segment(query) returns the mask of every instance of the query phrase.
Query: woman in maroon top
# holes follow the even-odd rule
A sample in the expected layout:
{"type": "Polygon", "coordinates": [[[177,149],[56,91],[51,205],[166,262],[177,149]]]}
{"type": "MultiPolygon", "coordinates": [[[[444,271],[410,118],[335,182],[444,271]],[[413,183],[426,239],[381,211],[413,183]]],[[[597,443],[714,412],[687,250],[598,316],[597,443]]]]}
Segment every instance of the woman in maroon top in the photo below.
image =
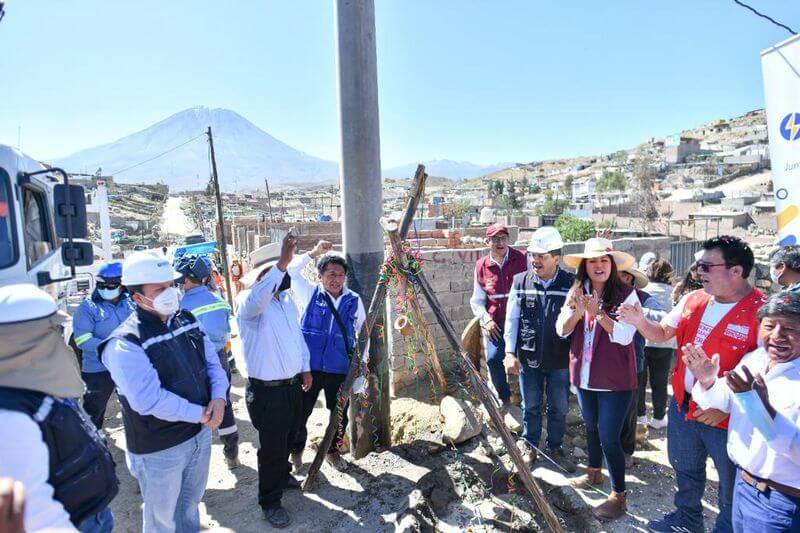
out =
{"type": "Polygon", "coordinates": [[[573,486],[602,485],[603,479],[601,472],[603,456],[607,463],[613,491],[607,500],[594,510],[599,519],[613,519],[622,516],[626,510],[625,460],[621,442],[621,432],[625,416],[637,385],[636,376],[636,364],[633,340],[636,328],[616,319],[616,308],[623,303],[634,304],[639,301],[634,290],[620,282],[616,270],[631,266],[635,259],[626,253],[615,251],[609,239],[588,239],[583,253],[564,256],[565,266],[577,269],[576,279],[556,324],[556,330],[562,337],[571,336],[570,359],[570,377],[572,385],[577,388],[578,398],[586,426],[589,461],[586,474],[573,482],[573,486]]]}

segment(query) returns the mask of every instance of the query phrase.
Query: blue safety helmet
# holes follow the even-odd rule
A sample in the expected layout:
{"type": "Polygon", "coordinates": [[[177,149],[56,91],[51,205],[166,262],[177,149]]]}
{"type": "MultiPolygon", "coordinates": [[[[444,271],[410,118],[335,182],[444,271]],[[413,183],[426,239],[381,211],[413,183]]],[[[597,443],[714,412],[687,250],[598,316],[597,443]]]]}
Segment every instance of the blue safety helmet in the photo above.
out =
{"type": "Polygon", "coordinates": [[[103,264],[99,268],[97,276],[107,282],[112,281],[120,282],[122,274],[122,261],[111,261],[103,264]]]}
{"type": "Polygon", "coordinates": [[[174,266],[175,270],[184,276],[187,276],[197,280],[203,280],[211,275],[213,266],[210,259],[206,256],[200,256],[191,254],[182,256],[176,261],[174,266]]]}

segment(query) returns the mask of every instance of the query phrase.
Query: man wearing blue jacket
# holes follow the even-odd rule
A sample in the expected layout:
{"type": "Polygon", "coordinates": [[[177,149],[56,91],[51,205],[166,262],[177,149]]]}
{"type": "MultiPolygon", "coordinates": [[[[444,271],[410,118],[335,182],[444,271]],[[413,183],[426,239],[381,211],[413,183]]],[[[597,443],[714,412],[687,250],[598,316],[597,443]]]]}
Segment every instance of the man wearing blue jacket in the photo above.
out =
{"type": "MultiPolygon", "coordinates": [[[[333,247],[328,241],[319,241],[313,250],[293,260],[287,270],[291,276],[292,286],[298,305],[302,308],[301,329],[310,353],[310,365],[312,376],[312,385],[303,395],[303,419],[290,450],[292,462],[297,469],[302,465],[302,454],[307,438],[306,423],[312,412],[320,391],[324,390],[327,408],[332,411],[336,405],[337,395],[348,371],[351,353],[355,346],[356,337],[367,316],[360,296],[346,287],[347,263],[342,257],[326,253],[333,247]],[[302,274],[302,270],[313,260],[321,257],[316,267],[318,284],[311,283],[302,274]]],[[[347,467],[339,452],[347,423],[347,410],[345,405],[341,424],[326,456],[326,461],[337,469],[342,470],[347,467]]]]}
{"type": "Polygon", "coordinates": [[[80,304],[73,317],[73,334],[75,343],[82,353],[81,374],[86,386],[86,391],[83,397],[83,407],[98,430],[102,428],[106,407],[114,388],[114,384],[110,374],[98,357],[97,350],[99,344],[130,316],[135,306],[128,293],[121,283],[122,264],[119,260],[102,264],[98,272],[96,286],[92,294],[80,304]]]}
{"type": "MultiPolygon", "coordinates": [[[[230,326],[229,322],[231,310],[228,304],[208,288],[207,283],[212,273],[213,265],[207,256],[192,255],[182,256],[176,263],[175,270],[183,276],[179,281],[182,285],[184,292],[181,302],[181,308],[192,313],[200,322],[218,354],[221,365],[225,371],[229,382],[231,377],[229,365],[229,352],[225,349],[230,337],[230,326]]],[[[226,405],[222,422],[217,432],[223,444],[223,451],[226,464],[230,468],[238,467],[238,433],[230,398],[230,385],[226,397],[226,405]]]]}

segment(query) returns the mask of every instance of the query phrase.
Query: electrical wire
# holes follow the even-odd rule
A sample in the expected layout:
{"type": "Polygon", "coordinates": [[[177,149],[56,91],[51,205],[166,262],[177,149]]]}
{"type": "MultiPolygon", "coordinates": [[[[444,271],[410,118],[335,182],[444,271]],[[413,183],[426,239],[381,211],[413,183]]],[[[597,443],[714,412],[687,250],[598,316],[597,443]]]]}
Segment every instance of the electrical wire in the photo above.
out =
{"type": "Polygon", "coordinates": [[[180,148],[206,135],[207,134],[203,133],[199,135],[161,153],[153,157],[117,171],[110,173],[110,175],[115,176],[132,169],[140,166],[147,163],[159,158],[180,148]]]}
{"type": "Polygon", "coordinates": [[[769,21],[773,24],[786,30],[793,35],[798,35],[793,29],[788,26],[778,22],[769,16],[761,13],[752,7],[739,0],[733,0],[734,3],[742,7],[751,11],[756,15],[769,21]]]}

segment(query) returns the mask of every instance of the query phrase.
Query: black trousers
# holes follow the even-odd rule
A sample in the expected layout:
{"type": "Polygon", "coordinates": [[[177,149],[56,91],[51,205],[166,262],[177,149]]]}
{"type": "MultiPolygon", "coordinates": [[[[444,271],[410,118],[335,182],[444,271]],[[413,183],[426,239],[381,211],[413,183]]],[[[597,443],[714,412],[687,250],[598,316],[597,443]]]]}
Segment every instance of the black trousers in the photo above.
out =
{"type": "Polygon", "coordinates": [[[638,383],[637,394],[637,416],[644,416],[646,412],[646,389],[649,373],[649,380],[652,393],[653,417],[657,419],[663,419],[666,413],[668,398],[667,388],[673,355],[676,351],[670,348],[645,347],[645,355],[646,363],[644,368],[643,377],[638,383]]]}
{"type": "MultiPolygon", "coordinates": [[[[634,454],[636,441],[637,409],[637,404],[636,399],[632,397],[626,413],[621,433],[621,441],[623,450],[625,454],[630,455],[634,454]]],[[[643,382],[645,378],[645,372],[637,373],[637,386],[643,382]]]]}
{"type": "Polygon", "coordinates": [[[227,389],[225,398],[226,402],[222,421],[218,429],[218,434],[224,446],[224,452],[226,456],[232,456],[236,455],[238,442],[238,433],[234,416],[233,409],[230,398],[231,382],[231,372],[229,364],[229,359],[230,353],[222,349],[218,354],[221,366],[225,370],[229,385],[227,389]]]}
{"type": "Polygon", "coordinates": [[[302,392],[300,382],[289,385],[266,387],[251,379],[247,385],[246,402],[250,418],[259,435],[259,449],[257,454],[259,483],[258,488],[258,503],[264,509],[278,507],[291,470],[289,459],[289,449],[292,437],[296,434],[298,425],[302,422],[302,392]]]}
{"type": "MultiPolygon", "coordinates": [[[[313,371],[312,376],[312,387],[303,393],[303,406],[302,421],[294,437],[291,449],[292,453],[303,452],[307,438],[307,421],[312,413],[320,391],[324,390],[327,409],[332,412],[336,404],[338,392],[346,377],[346,374],[339,374],[313,371]]],[[[348,422],[347,413],[347,404],[345,404],[341,423],[337,429],[336,435],[327,453],[338,451],[340,444],[344,438],[344,432],[348,422]]]]}
{"type": "Polygon", "coordinates": [[[114,389],[115,385],[108,371],[90,373],[82,372],[82,378],[86,385],[86,391],[83,397],[83,408],[88,415],[95,426],[98,430],[102,428],[107,404],[114,389]]]}

